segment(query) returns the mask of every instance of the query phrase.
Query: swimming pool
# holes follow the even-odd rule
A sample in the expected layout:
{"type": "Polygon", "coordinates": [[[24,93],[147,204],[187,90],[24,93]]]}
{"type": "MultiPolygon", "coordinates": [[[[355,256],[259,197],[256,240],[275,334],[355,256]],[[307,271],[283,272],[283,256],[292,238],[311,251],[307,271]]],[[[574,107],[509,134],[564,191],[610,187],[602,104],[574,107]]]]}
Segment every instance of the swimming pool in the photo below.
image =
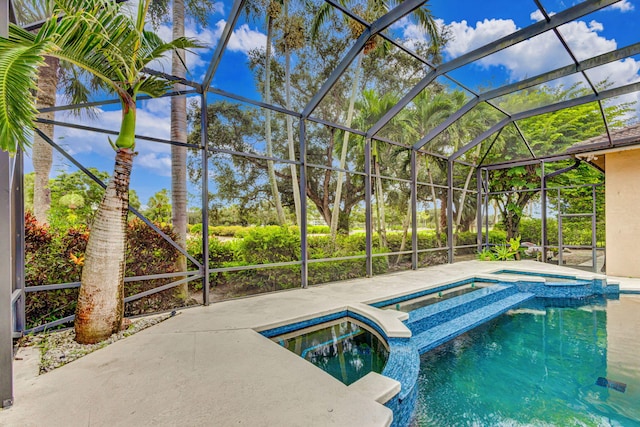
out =
{"type": "Polygon", "coordinates": [[[640,325],[640,297],[622,295],[619,300],[587,299],[582,306],[558,307],[558,301],[534,300],[522,309],[514,310],[467,333],[421,356],[417,404],[414,423],[421,426],[516,425],[587,425],[640,426],[640,337],[637,332],[640,325]]]}

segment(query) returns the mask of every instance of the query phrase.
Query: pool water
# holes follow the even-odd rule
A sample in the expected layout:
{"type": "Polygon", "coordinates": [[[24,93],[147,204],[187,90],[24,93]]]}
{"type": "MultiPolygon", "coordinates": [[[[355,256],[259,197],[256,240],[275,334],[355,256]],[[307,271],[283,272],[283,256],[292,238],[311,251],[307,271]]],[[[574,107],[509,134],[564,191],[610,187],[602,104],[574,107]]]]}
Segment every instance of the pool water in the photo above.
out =
{"type": "Polygon", "coordinates": [[[539,306],[513,311],[481,326],[421,356],[420,376],[418,381],[419,393],[414,424],[420,426],[640,426],[640,297],[622,296],[618,299],[580,307],[558,308],[539,306]]]}
{"type": "Polygon", "coordinates": [[[438,292],[424,296],[425,297],[411,299],[405,302],[389,305],[382,308],[387,309],[394,309],[406,312],[409,312],[424,307],[441,302],[445,300],[466,294],[477,290],[487,285],[485,284],[472,283],[466,285],[460,286],[443,291],[438,292]]]}
{"type": "Polygon", "coordinates": [[[385,343],[375,332],[371,331],[358,322],[351,319],[340,319],[330,323],[272,338],[276,342],[322,369],[337,379],[348,385],[363,377],[371,371],[381,373],[385,366],[389,353],[385,343]]]}

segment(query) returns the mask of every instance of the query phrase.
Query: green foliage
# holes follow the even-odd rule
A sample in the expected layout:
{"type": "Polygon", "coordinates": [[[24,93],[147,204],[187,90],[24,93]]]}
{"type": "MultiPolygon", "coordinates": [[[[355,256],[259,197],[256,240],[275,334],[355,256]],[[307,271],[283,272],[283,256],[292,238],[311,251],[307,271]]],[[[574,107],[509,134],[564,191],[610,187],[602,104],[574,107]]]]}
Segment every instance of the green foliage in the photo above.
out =
{"type": "Polygon", "coordinates": [[[239,260],[251,264],[262,264],[293,261],[300,260],[300,236],[296,233],[292,233],[288,227],[270,226],[264,227],[256,227],[252,229],[244,236],[239,245],[239,260]]]}
{"type": "Polygon", "coordinates": [[[496,260],[496,257],[495,252],[488,248],[484,248],[481,252],[478,252],[477,257],[478,260],[483,261],[492,261],[496,260]]]}
{"type": "MultiPolygon", "coordinates": [[[[209,268],[216,268],[298,261],[300,257],[300,239],[297,227],[266,226],[262,227],[217,226],[210,227],[209,250],[209,268]],[[230,233],[237,238],[221,240],[215,237],[230,233]]],[[[86,228],[70,229],[64,233],[40,226],[27,213],[27,274],[28,286],[75,281],[79,281],[87,235],[86,228]]],[[[367,237],[363,232],[337,236],[334,243],[329,234],[318,233],[308,236],[309,259],[314,260],[347,256],[359,256],[363,258],[335,261],[311,262],[308,267],[309,284],[317,284],[366,276],[365,246],[367,237]]],[[[175,271],[176,250],[140,221],[135,219],[128,224],[127,276],[150,274],[175,271]]],[[[211,274],[210,282],[227,297],[299,287],[300,281],[300,266],[295,265],[211,274]]],[[[77,290],[69,290],[33,293],[28,294],[30,327],[74,313],[77,290]]],[[[172,289],[126,305],[127,314],[137,314],[170,307],[173,302],[172,289]]],[[[194,224],[187,240],[187,251],[199,261],[203,262],[201,224],[194,224]]],[[[379,248],[377,236],[373,236],[374,253],[381,254],[400,250],[402,232],[388,232],[388,247],[379,248]]],[[[126,296],[168,283],[172,278],[126,284],[126,296]]],[[[373,259],[374,275],[388,272],[395,257],[378,256],[373,259]]],[[[420,248],[437,247],[435,232],[423,230],[417,234],[420,248]]],[[[476,232],[458,233],[458,245],[476,244],[476,232]]],[[[490,232],[491,242],[504,241],[504,232],[499,230],[490,232]]],[[[440,256],[433,255],[425,265],[443,262],[440,256]]],[[[405,250],[411,250],[411,233],[408,234],[405,250]]],[[[163,232],[172,235],[170,226],[160,226],[163,232]]],[[[325,231],[329,227],[320,226],[317,231],[325,231]]]]}
{"type": "Polygon", "coordinates": [[[521,246],[520,242],[521,240],[521,236],[517,236],[516,238],[510,238],[508,242],[509,248],[513,253],[517,253],[519,250],[521,246]]]}
{"type": "MultiPolygon", "coordinates": [[[[36,286],[57,283],[65,283],[79,281],[84,253],[88,236],[85,228],[70,228],[64,233],[53,232],[48,226],[39,224],[31,213],[27,212],[25,216],[25,286],[36,286]]],[[[77,289],[64,289],[64,290],[27,293],[26,298],[25,310],[28,328],[74,314],[77,295],[77,289]]]]}
{"type": "MultiPolygon", "coordinates": [[[[209,225],[209,235],[212,236],[235,237],[241,237],[248,232],[250,228],[241,226],[215,226],[209,225]]],[[[197,223],[188,226],[188,232],[194,234],[198,234],[202,233],[202,223],[197,223]]]]}
{"type": "MultiPolygon", "coordinates": [[[[605,130],[599,105],[594,102],[541,115],[518,121],[519,126],[533,152],[539,155],[544,155],[561,152],[574,144],[604,133],[605,130]]],[[[529,106],[539,106],[581,96],[586,93],[584,88],[576,85],[569,88],[544,86],[522,91],[503,98],[498,104],[507,111],[521,111],[529,106]]],[[[539,167],[532,165],[493,171],[490,178],[492,191],[505,192],[539,188],[541,183],[539,167]]],[[[500,194],[493,197],[497,204],[504,222],[508,238],[520,234],[519,225],[524,207],[537,195],[537,191],[500,194]]],[[[509,126],[501,133],[486,159],[486,163],[501,162],[524,158],[530,156],[517,128],[509,126]]],[[[548,184],[559,185],[595,183],[601,182],[603,178],[597,171],[585,165],[574,170],[556,177],[548,184]]],[[[569,190],[563,195],[566,205],[564,211],[575,209],[581,212],[587,212],[591,210],[590,188],[569,190]]],[[[605,111],[610,124],[622,125],[631,108],[630,104],[606,107],[605,111]]],[[[545,174],[568,166],[567,161],[545,165],[545,174]]],[[[599,211],[604,202],[598,202],[599,211]]]]}
{"type": "MultiPolygon", "coordinates": [[[[48,215],[48,221],[53,229],[63,231],[71,227],[87,226],[91,224],[95,210],[98,206],[104,194],[103,188],[81,170],[69,173],[63,172],[59,173],[48,182],[51,194],[51,205],[48,215]]],[[[25,209],[30,210],[33,206],[33,173],[25,175],[31,178],[25,180],[25,190],[29,198],[25,202],[25,209]]],[[[90,172],[105,183],[109,180],[109,173],[93,168],[89,168],[90,172]]],[[[129,203],[133,208],[139,208],[140,204],[135,190],[130,190],[129,203]]]]}
{"type": "Polygon", "coordinates": [[[325,225],[318,225],[314,226],[308,226],[307,229],[308,234],[326,234],[330,233],[330,227],[325,225]]]}
{"type": "Polygon", "coordinates": [[[516,252],[513,251],[509,245],[504,244],[502,245],[493,246],[492,251],[494,252],[495,260],[500,261],[505,261],[514,259],[516,252]]]}
{"type": "Polygon", "coordinates": [[[149,198],[147,204],[147,208],[144,212],[144,215],[151,221],[162,223],[167,223],[171,222],[172,216],[172,207],[170,201],[170,197],[167,189],[162,189],[149,198]]]}
{"type": "MultiPolygon", "coordinates": [[[[89,235],[87,228],[83,226],[61,230],[39,224],[28,211],[25,215],[25,278],[26,286],[35,286],[62,283],[78,282],[81,276],[84,254],[89,235]]],[[[164,273],[175,271],[176,250],[154,231],[140,220],[130,221],[127,228],[126,277],[164,273]]],[[[65,289],[61,290],[26,293],[26,305],[27,327],[31,327],[74,314],[77,295],[77,289],[65,289]]],[[[171,289],[149,297],[126,304],[125,309],[127,315],[140,314],[145,312],[162,310],[173,306],[173,295],[171,289]]],[[[125,282],[125,295],[129,296],[169,283],[172,279],[157,279],[141,282],[125,282]]],[[[173,235],[171,228],[163,225],[160,229],[169,236],[173,235]]]]}
{"type": "MultiPolygon", "coordinates": [[[[565,245],[584,245],[588,246],[592,244],[591,223],[591,218],[563,222],[563,240],[565,245]]],[[[541,244],[541,219],[523,218],[520,225],[521,236],[523,242],[531,242],[537,245],[541,244]]],[[[554,219],[547,219],[547,233],[549,244],[558,244],[558,222],[554,219]]],[[[598,247],[604,247],[605,243],[605,235],[606,229],[604,221],[598,221],[596,225],[596,238],[598,247]]]]}

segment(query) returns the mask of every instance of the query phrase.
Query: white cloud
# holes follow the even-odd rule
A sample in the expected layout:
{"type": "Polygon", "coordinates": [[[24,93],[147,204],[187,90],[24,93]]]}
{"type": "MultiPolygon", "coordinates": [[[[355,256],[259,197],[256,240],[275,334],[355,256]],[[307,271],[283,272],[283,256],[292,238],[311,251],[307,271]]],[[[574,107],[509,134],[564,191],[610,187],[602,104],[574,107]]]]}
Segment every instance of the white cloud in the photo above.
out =
{"type": "Polygon", "coordinates": [[[625,58],[625,59],[600,66],[586,71],[586,72],[592,81],[596,84],[608,79],[611,82],[617,82],[618,86],[634,83],[640,81],[640,62],[635,60],[632,58],[625,58]]]}
{"type": "MultiPolygon", "coordinates": [[[[547,32],[488,56],[475,63],[486,70],[492,67],[504,67],[512,80],[517,80],[572,63],[571,59],[553,32],[547,32]]],[[[455,21],[448,24],[453,39],[443,49],[449,59],[457,57],[514,32],[519,29],[512,19],[485,19],[472,24],[465,20],[459,22],[455,21]]],[[[613,50],[617,47],[616,41],[607,39],[597,34],[605,29],[602,23],[593,20],[590,22],[576,21],[563,25],[559,30],[579,60],[613,50]]],[[[418,26],[405,19],[397,25],[408,45],[426,41],[426,35],[418,26]]],[[[538,9],[529,15],[535,21],[543,18],[542,13],[538,9]]],[[[440,20],[439,25],[445,25],[440,20]]]]}
{"type": "MultiPolygon", "coordinates": [[[[55,130],[55,141],[61,145],[68,152],[73,155],[90,153],[108,159],[114,159],[114,152],[108,142],[108,138],[115,142],[116,136],[65,127],[57,126],[55,130]]],[[[137,117],[136,134],[165,139],[170,139],[170,114],[169,103],[163,98],[145,102],[145,107],[139,107],[137,111],[137,117]],[[162,106],[167,106],[166,110],[162,106]]],[[[93,118],[73,116],[67,112],[56,112],[56,120],[109,130],[118,131],[121,123],[121,111],[105,111],[98,108],[97,117],[93,118]]],[[[162,170],[145,156],[152,155],[159,159],[170,156],[170,145],[142,140],[136,140],[136,150],[141,154],[134,162],[144,168],[149,169],[153,172],[163,176],[170,172],[170,165],[168,170],[162,170]],[[137,159],[144,156],[146,161],[140,162],[137,159]]]]}
{"type": "Polygon", "coordinates": [[[158,153],[140,153],[135,160],[136,164],[142,167],[154,171],[157,175],[171,177],[171,157],[168,155],[158,155],[158,153]]]}
{"type": "Polygon", "coordinates": [[[222,14],[224,17],[225,11],[224,2],[215,2],[214,5],[214,13],[218,14],[222,14]]]}
{"type": "Polygon", "coordinates": [[[633,11],[635,8],[633,4],[628,0],[624,0],[609,6],[609,9],[617,10],[623,13],[626,12],[633,11]]]}
{"type": "MultiPolygon", "coordinates": [[[[219,41],[227,22],[223,19],[219,19],[211,28],[203,28],[192,21],[187,22],[185,29],[185,35],[196,40],[206,48],[202,49],[194,49],[186,53],[186,61],[187,69],[190,73],[194,73],[198,68],[208,66],[209,62],[203,59],[201,54],[215,47],[219,41]]],[[[246,55],[252,50],[256,49],[261,50],[265,49],[267,38],[265,34],[256,29],[251,29],[247,24],[243,24],[234,30],[230,38],[226,49],[230,51],[242,53],[246,55]]],[[[162,59],[154,61],[150,67],[154,69],[169,73],[171,69],[171,58],[168,56],[162,59]]],[[[172,36],[172,30],[170,24],[161,25],[157,30],[162,40],[171,40],[172,36]]]]}
{"type": "Polygon", "coordinates": [[[535,22],[540,21],[545,19],[544,15],[542,13],[539,9],[536,9],[535,11],[530,14],[530,19],[535,22]]]}
{"type": "Polygon", "coordinates": [[[486,20],[476,22],[475,27],[468,24],[466,20],[459,22],[452,22],[449,26],[453,38],[445,47],[445,52],[451,57],[456,57],[480,47],[518,30],[513,20],[494,19],[484,19],[486,20]]]}
{"type": "MultiPolygon", "coordinates": [[[[257,49],[261,50],[265,49],[267,39],[266,34],[262,33],[256,29],[252,29],[245,23],[233,31],[228,43],[227,49],[232,51],[241,52],[246,54],[251,50],[257,49]]],[[[220,37],[226,25],[226,20],[219,20],[215,25],[215,30],[216,42],[220,37]]]]}
{"type": "MultiPolygon", "coordinates": [[[[521,80],[569,64],[573,62],[560,42],[553,32],[547,32],[495,53],[475,62],[476,66],[486,70],[501,68],[505,70],[512,81],[521,80]]],[[[514,32],[519,29],[512,19],[485,19],[472,24],[466,21],[448,23],[453,38],[445,47],[445,60],[450,60],[514,32]]],[[[579,61],[617,49],[616,39],[608,39],[600,34],[604,29],[604,25],[600,22],[593,20],[589,22],[579,21],[569,22],[558,29],[579,61]]],[[[594,85],[606,79],[620,86],[640,81],[640,62],[631,57],[587,71],[594,85]]],[[[397,24],[395,29],[401,33],[407,45],[412,46],[418,41],[423,42],[427,40],[424,32],[405,18],[397,24]]],[[[533,22],[544,18],[540,11],[536,10],[529,15],[533,22]]],[[[640,99],[640,93],[624,99],[640,99]]],[[[561,80],[565,86],[571,83],[571,79],[561,80]]],[[[633,6],[618,6],[624,11],[633,6]]],[[[438,21],[439,25],[445,25],[444,21],[438,21]]],[[[640,111],[640,103],[635,107],[640,111]]],[[[580,79],[577,74],[574,81],[580,79]]],[[[626,0],[618,4],[627,3],[626,0]]]]}

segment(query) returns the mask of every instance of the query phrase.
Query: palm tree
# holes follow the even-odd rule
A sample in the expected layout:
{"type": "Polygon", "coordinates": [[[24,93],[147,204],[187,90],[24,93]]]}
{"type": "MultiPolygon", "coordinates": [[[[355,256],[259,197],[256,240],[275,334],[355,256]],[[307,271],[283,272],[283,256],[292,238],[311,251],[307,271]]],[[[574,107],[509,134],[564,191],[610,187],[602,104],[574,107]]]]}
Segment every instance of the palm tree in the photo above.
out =
{"type": "MultiPolygon", "coordinates": [[[[171,145],[171,184],[172,214],[172,225],[176,238],[176,242],[181,248],[186,249],[187,222],[187,164],[187,149],[183,146],[171,145]]],[[[171,140],[186,143],[187,139],[187,129],[186,96],[171,97],[171,140]]],[[[185,13],[184,0],[173,0],[173,15],[172,24],[173,40],[178,39],[185,36],[185,13]]],[[[172,56],[172,75],[183,78],[187,75],[184,60],[184,51],[176,50],[172,56]]],[[[176,296],[185,302],[189,297],[188,281],[177,287],[176,296]]],[[[176,259],[176,271],[187,271],[187,266],[186,256],[182,255],[176,259]]],[[[183,89],[183,85],[177,84],[173,87],[177,90],[183,89]]]]}
{"type": "MultiPolygon", "coordinates": [[[[183,146],[171,145],[171,187],[172,226],[176,239],[176,243],[186,250],[187,224],[187,148],[183,146]]],[[[171,141],[187,143],[187,115],[186,96],[173,96],[171,100],[171,141]]],[[[185,0],[173,0],[172,13],[172,36],[174,40],[185,36],[185,0]]],[[[200,24],[206,25],[208,12],[213,6],[209,0],[187,0],[187,5],[192,15],[196,17],[200,24]]],[[[150,14],[155,25],[165,19],[169,12],[169,0],[153,0],[150,6],[150,14]]],[[[172,74],[177,77],[184,78],[186,74],[184,50],[175,50],[172,56],[172,74]]],[[[188,283],[185,282],[176,289],[176,297],[184,301],[189,297],[188,283]]],[[[187,271],[187,261],[185,256],[181,254],[176,261],[176,271],[187,271]]],[[[175,91],[183,90],[185,86],[177,82],[174,86],[175,91]]]]}
{"type": "Polygon", "coordinates": [[[122,109],[122,121],[119,134],[115,142],[109,141],[116,152],[114,172],[95,215],[87,245],[75,320],[76,340],[81,343],[95,343],[104,339],[121,328],[124,300],[125,235],[130,177],[135,147],[136,97],[140,94],[159,96],[170,89],[170,83],[163,79],[145,74],[141,71],[152,61],[176,49],[199,47],[193,40],[182,38],[165,43],[155,33],[145,30],[145,20],[151,0],[140,0],[135,18],[121,13],[120,4],[109,0],[56,0],[52,16],[44,22],[36,35],[11,24],[8,38],[0,38],[0,81],[5,89],[0,97],[0,148],[11,151],[29,145],[29,131],[33,126],[37,112],[31,90],[35,88],[34,80],[45,54],[67,61],[97,77],[105,90],[113,92],[120,98],[122,109]]]}
{"type": "MultiPolygon", "coordinates": [[[[387,93],[381,96],[374,90],[369,89],[362,92],[362,100],[357,103],[359,114],[354,120],[359,128],[366,128],[371,126],[385,114],[391,107],[397,103],[398,98],[395,94],[387,93]]],[[[376,223],[381,247],[386,247],[387,243],[386,234],[384,199],[384,194],[381,173],[382,156],[386,158],[389,156],[384,156],[388,150],[384,150],[379,146],[378,141],[372,140],[371,144],[372,160],[375,178],[374,192],[376,197],[376,223]]],[[[388,125],[391,128],[396,126],[395,120],[388,125]]]]}
{"type": "MultiPolygon", "coordinates": [[[[289,15],[289,0],[284,0],[284,15],[282,22],[283,37],[279,46],[284,52],[285,58],[285,108],[292,110],[291,87],[291,55],[292,51],[302,48],[305,42],[304,25],[304,21],[302,17],[298,15],[289,15]]],[[[296,218],[296,223],[300,228],[301,222],[301,197],[297,173],[296,164],[292,163],[290,169],[292,188],[296,218]]],[[[286,123],[289,160],[295,161],[295,148],[293,130],[293,117],[286,113],[286,123]]]]}
{"type": "MultiPolygon", "coordinates": [[[[48,223],[47,214],[51,204],[49,185],[49,178],[53,159],[52,148],[40,135],[36,133],[32,148],[32,161],[35,174],[34,187],[33,213],[37,221],[43,224],[48,223]]],[[[46,66],[40,68],[37,79],[38,83],[37,104],[38,108],[47,108],[55,105],[58,82],[58,71],[59,61],[56,57],[45,56],[46,66]]],[[[45,19],[52,13],[53,1],[24,0],[14,2],[18,22],[23,25],[40,21],[45,19]]],[[[48,138],[53,139],[54,133],[54,126],[49,124],[41,124],[40,128],[48,138]]],[[[54,115],[53,111],[40,116],[53,121],[54,115]]]]}
{"type": "MultiPolygon", "coordinates": [[[[274,23],[281,11],[281,5],[279,1],[275,0],[270,0],[267,9],[267,34],[265,52],[265,69],[264,92],[264,101],[267,105],[271,103],[271,63],[272,57],[271,50],[271,45],[273,37],[273,31],[274,23]]],[[[274,164],[272,160],[267,160],[267,168],[269,181],[274,204],[279,224],[284,226],[286,219],[282,205],[276,177],[274,164]]],[[[273,149],[271,123],[271,110],[267,108],[265,111],[265,127],[266,149],[266,154],[269,158],[273,157],[273,149]]]]}
{"type": "MultiPolygon", "coordinates": [[[[343,7],[352,7],[355,12],[371,23],[387,13],[402,1],[367,0],[364,5],[352,0],[338,0],[343,7]]],[[[345,125],[350,128],[354,112],[355,100],[357,96],[363,59],[366,54],[377,49],[380,45],[378,35],[366,43],[358,58],[355,69],[345,125]]],[[[425,1],[423,6],[413,11],[418,23],[428,34],[433,52],[437,53],[441,43],[441,33],[425,1]]],[[[342,192],[342,184],[345,174],[339,170],[336,185],[336,189],[330,227],[334,242],[337,231],[339,210],[342,192]]],[[[328,3],[323,3],[318,10],[311,25],[311,38],[315,39],[321,27],[331,14],[335,12],[335,8],[328,3]]],[[[343,14],[345,22],[351,31],[351,37],[355,40],[364,32],[365,26],[343,14]]],[[[340,159],[340,169],[345,169],[349,135],[345,132],[340,159]]],[[[377,151],[374,146],[373,156],[377,156],[377,151]]],[[[378,215],[378,220],[385,220],[378,215]]],[[[377,190],[381,192],[381,187],[377,190]]]]}
{"type": "MultiPolygon", "coordinates": [[[[407,135],[409,140],[416,140],[421,138],[425,135],[434,127],[445,119],[456,110],[465,99],[464,93],[460,92],[446,93],[440,90],[424,89],[413,101],[413,107],[405,109],[398,119],[407,135]]],[[[431,196],[435,221],[436,240],[439,247],[440,245],[440,221],[437,220],[438,214],[436,200],[438,200],[433,178],[433,166],[429,156],[425,155],[425,167],[430,186],[431,196]]],[[[450,139],[457,139],[457,127],[451,127],[445,132],[455,134],[450,136],[450,139]]],[[[442,204],[440,213],[444,212],[444,204],[442,204]]]]}

